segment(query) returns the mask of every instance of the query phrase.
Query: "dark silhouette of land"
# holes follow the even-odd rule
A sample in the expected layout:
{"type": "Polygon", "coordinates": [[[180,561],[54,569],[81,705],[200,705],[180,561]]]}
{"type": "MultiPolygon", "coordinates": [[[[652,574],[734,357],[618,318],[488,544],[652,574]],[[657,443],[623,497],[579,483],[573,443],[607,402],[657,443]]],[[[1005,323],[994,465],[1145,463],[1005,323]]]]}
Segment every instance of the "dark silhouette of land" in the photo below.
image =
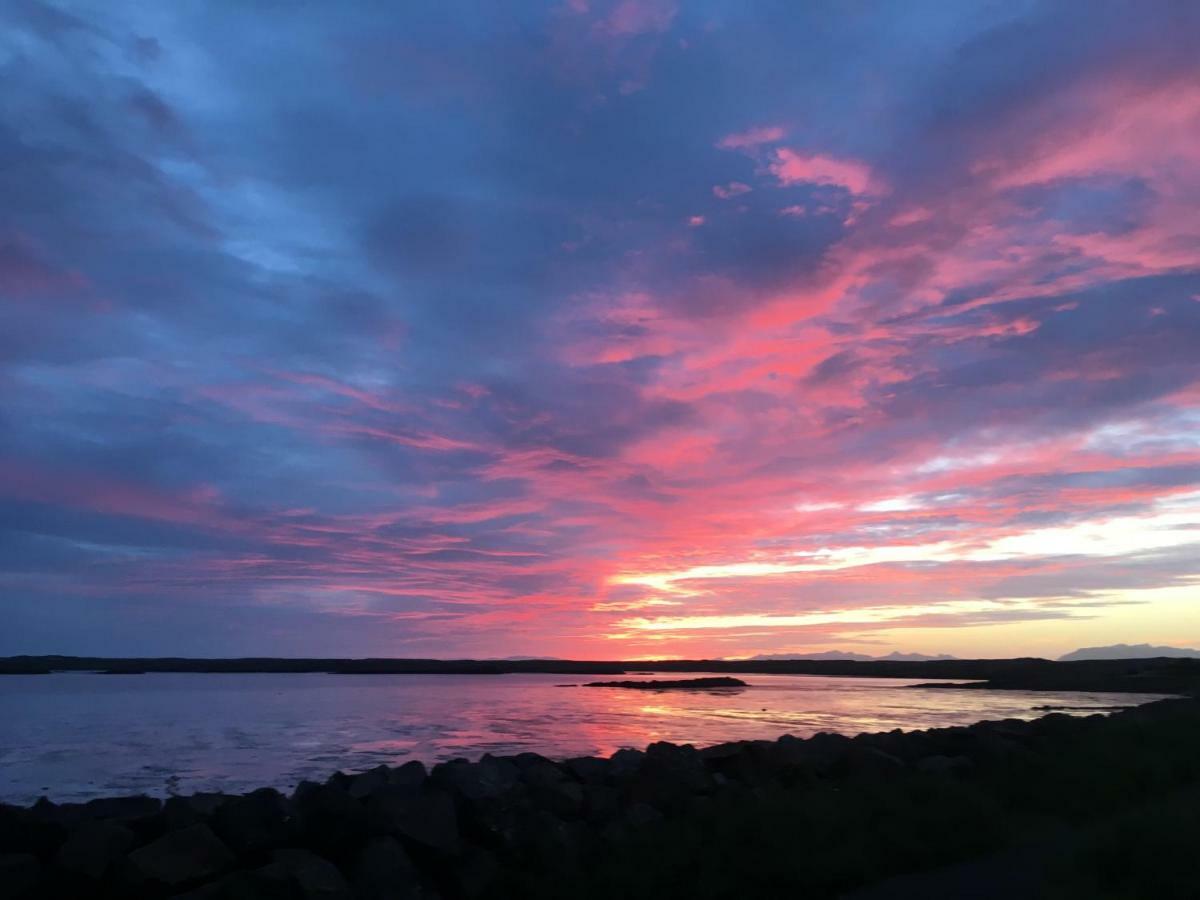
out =
{"type": "Polygon", "coordinates": [[[428,674],[499,675],[509,673],[543,673],[573,675],[623,675],[631,673],[784,674],[971,681],[970,685],[932,685],[940,688],[1093,691],[1182,694],[1200,693],[1200,659],[1176,658],[1052,661],[1038,658],[904,661],[792,660],[669,660],[648,662],[547,660],[338,659],[241,658],[237,659],[121,658],[60,656],[19,656],[0,659],[0,674],[25,674],[61,671],[94,671],[118,674],[135,674],[161,672],[240,673],[428,674]]]}
{"type": "Polygon", "coordinates": [[[672,690],[742,689],[749,686],[745,681],[731,677],[711,677],[679,680],[654,680],[646,681],[630,680],[591,682],[581,686],[657,691],[672,690]]]}

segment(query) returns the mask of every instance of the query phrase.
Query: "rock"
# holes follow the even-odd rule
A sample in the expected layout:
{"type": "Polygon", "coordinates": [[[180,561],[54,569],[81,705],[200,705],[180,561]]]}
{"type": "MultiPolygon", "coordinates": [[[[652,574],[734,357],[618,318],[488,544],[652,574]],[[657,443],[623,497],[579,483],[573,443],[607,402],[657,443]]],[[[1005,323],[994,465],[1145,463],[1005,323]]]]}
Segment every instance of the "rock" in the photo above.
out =
{"type": "Polygon", "coordinates": [[[163,804],[162,815],[165,830],[171,831],[202,822],[208,823],[220,806],[235,799],[234,796],[218,793],[199,793],[194,795],[169,797],[163,804]]]}
{"type": "Polygon", "coordinates": [[[361,846],[366,837],[368,828],[366,808],[344,790],[330,783],[321,785],[310,782],[302,782],[292,796],[291,807],[296,829],[302,840],[320,853],[337,858],[361,846]]]}
{"type": "Polygon", "coordinates": [[[375,789],[389,783],[391,771],[386,765],[380,765],[370,770],[350,777],[347,792],[353,799],[360,800],[365,798],[375,789]]]}
{"type": "Polygon", "coordinates": [[[433,896],[423,884],[419,874],[411,859],[400,843],[392,837],[379,837],[371,840],[356,858],[353,869],[353,886],[360,900],[424,900],[433,896]]]}
{"type": "Polygon", "coordinates": [[[367,807],[368,822],[373,830],[400,838],[421,848],[447,855],[457,854],[459,847],[459,836],[457,816],[452,798],[446,791],[429,785],[417,791],[390,785],[376,791],[368,798],[367,807]]]}
{"type": "Polygon", "coordinates": [[[840,765],[851,751],[852,743],[850,739],[842,735],[821,732],[808,739],[805,743],[809,764],[813,770],[820,774],[827,774],[840,765]]]}
{"type": "Polygon", "coordinates": [[[607,779],[610,764],[608,759],[594,757],[575,757],[564,761],[562,765],[576,778],[582,782],[589,784],[602,784],[607,779]]]}
{"type": "Polygon", "coordinates": [[[17,900],[38,896],[41,867],[37,857],[28,853],[0,853],[0,890],[4,891],[4,896],[17,900]]]}
{"type": "Polygon", "coordinates": [[[111,821],[102,820],[83,824],[72,832],[55,857],[55,864],[60,868],[93,880],[100,880],[114,863],[118,862],[135,844],[135,833],[130,829],[111,821]]]}
{"type": "Polygon", "coordinates": [[[629,748],[623,748],[612,755],[609,760],[608,774],[610,781],[617,782],[634,776],[641,767],[645,754],[641,751],[629,748]]]}
{"type": "Polygon", "coordinates": [[[277,790],[265,788],[231,800],[217,807],[212,819],[212,827],[221,839],[238,854],[252,854],[287,845],[291,836],[291,830],[288,823],[289,813],[289,803],[277,790]]]}
{"type": "Polygon", "coordinates": [[[353,896],[349,885],[335,865],[328,860],[307,850],[290,848],[277,850],[273,854],[271,866],[264,868],[280,872],[293,889],[294,895],[305,900],[350,900],[353,896]]]}
{"type": "Polygon", "coordinates": [[[59,823],[38,818],[32,811],[0,804],[0,850],[10,853],[27,853],[44,858],[51,857],[64,840],[67,833],[66,827],[59,823]]]}
{"type": "Polygon", "coordinates": [[[512,791],[518,783],[521,772],[512,761],[486,756],[477,763],[470,763],[464,760],[457,760],[436,766],[430,775],[430,780],[470,804],[500,798],[512,791]]]}
{"type": "Polygon", "coordinates": [[[906,765],[904,761],[890,754],[872,747],[856,747],[844,758],[841,771],[852,777],[884,777],[893,775],[905,769],[906,765]]]}
{"type": "Polygon", "coordinates": [[[931,774],[946,774],[966,771],[974,767],[973,761],[967,756],[930,755],[917,760],[914,767],[919,771],[931,774]]]}
{"type": "Polygon", "coordinates": [[[92,800],[83,805],[86,818],[111,820],[126,823],[153,816],[160,812],[162,805],[161,799],[144,796],[129,796],[125,797],[105,798],[92,800]]]}
{"type": "Polygon", "coordinates": [[[643,802],[638,802],[630,805],[625,812],[625,821],[634,828],[643,828],[662,821],[664,817],[659,810],[643,802]]]}
{"type": "Polygon", "coordinates": [[[620,811],[619,795],[615,788],[602,784],[584,784],[584,804],[583,815],[587,821],[596,824],[607,822],[617,816],[620,811]]]}
{"type": "Polygon", "coordinates": [[[197,824],[168,834],[148,845],[132,852],[128,858],[134,871],[141,879],[173,887],[219,875],[233,864],[235,857],[206,824],[197,824]]]}
{"type": "Polygon", "coordinates": [[[453,868],[452,877],[459,894],[468,900],[473,900],[487,895],[499,875],[500,867],[495,855],[486,849],[471,846],[462,855],[453,868]]]}
{"type": "Polygon", "coordinates": [[[293,900],[295,895],[291,885],[277,878],[260,877],[258,870],[253,872],[237,871],[215,881],[184,893],[174,895],[170,900],[293,900]]]}
{"type": "Polygon", "coordinates": [[[411,761],[390,771],[388,784],[404,788],[416,789],[422,787],[428,776],[424,764],[419,761],[411,761]]]}

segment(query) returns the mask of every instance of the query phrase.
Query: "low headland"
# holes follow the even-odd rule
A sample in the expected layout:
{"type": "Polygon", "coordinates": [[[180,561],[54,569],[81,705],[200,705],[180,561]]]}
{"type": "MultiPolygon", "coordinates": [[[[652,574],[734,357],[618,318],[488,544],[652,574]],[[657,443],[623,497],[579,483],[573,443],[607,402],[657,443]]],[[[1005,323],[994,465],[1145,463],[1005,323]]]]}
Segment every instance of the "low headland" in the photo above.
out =
{"type": "Polygon", "coordinates": [[[436,900],[486,900],[490,898],[723,898],[791,896],[885,900],[907,897],[1183,898],[1198,882],[1194,836],[1200,833],[1200,699],[1180,698],[1085,718],[1056,713],[1029,722],[1014,719],[923,731],[734,742],[700,749],[662,742],[600,758],[549,759],[533,753],[424,766],[419,761],[300,784],[290,796],[267,787],[244,795],[200,794],[167,798],[117,797],[75,804],[0,805],[0,886],[12,900],[48,897],[213,900],[436,900]]]}
{"type": "Polygon", "coordinates": [[[234,659],[80,657],[74,656],[19,656],[0,658],[0,674],[48,674],[54,672],[102,672],[108,674],[181,673],[324,673],[354,675],[414,675],[447,674],[496,675],[519,673],[539,673],[569,675],[688,674],[721,675],[752,674],[797,674],[852,677],[936,680],[939,688],[1121,692],[1177,694],[1200,693],[1200,659],[1170,658],[1052,661],[1040,658],[901,661],[808,660],[725,660],[581,661],[550,659],[507,660],[238,658],[234,659]],[[953,685],[946,680],[970,683],[953,685]]]}
{"type": "Polygon", "coordinates": [[[630,689],[648,691],[679,690],[704,690],[741,689],[749,686],[746,682],[734,677],[713,677],[677,680],[626,680],[591,682],[581,685],[587,687],[630,689]]]}

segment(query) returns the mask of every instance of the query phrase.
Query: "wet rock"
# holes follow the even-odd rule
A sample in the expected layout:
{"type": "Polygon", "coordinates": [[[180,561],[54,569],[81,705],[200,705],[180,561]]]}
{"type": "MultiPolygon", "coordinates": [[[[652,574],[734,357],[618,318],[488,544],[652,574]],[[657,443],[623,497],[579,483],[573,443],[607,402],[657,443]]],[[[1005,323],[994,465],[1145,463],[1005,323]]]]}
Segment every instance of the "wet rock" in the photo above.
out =
{"type": "Polygon", "coordinates": [[[14,900],[23,900],[37,896],[40,881],[41,867],[37,857],[28,853],[0,853],[0,888],[6,897],[10,897],[14,900]]]}
{"type": "Polygon", "coordinates": [[[429,785],[417,791],[390,785],[375,791],[368,799],[366,810],[371,830],[397,837],[413,845],[445,855],[453,855],[459,851],[459,833],[457,815],[451,795],[445,791],[429,785]]]}
{"type": "Polygon", "coordinates": [[[73,831],[55,856],[55,864],[60,868],[93,880],[100,880],[113,865],[120,861],[135,844],[135,833],[130,829],[111,821],[86,822],[73,831]]]}
{"type": "Polygon", "coordinates": [[[217,807],[212,818],[212,827],[217,834],[231,849],[240,854],[252,854],[287,845],[291,836],[291,830],[288,823],[289,815],[289,805],[287,799],[274,789],[264,788],[222,804],[217,807]]]}
{"type": "Polygon", "coordinates": [[[371,840],[358,856],[353,867],[353,886],[360,900],[430,900],[434,894],[424,885],[416,868],[408,854],[396,839],[389,837],[382,837],[371,840]]]}
{"type": "Polygon", "coordinates": [[[234,863],[234,856],[207,825],[197,824],[168,834],[148,845],[132,852],[128,858],[135,875],[141,880],[174,887],[220,875],[234,863]]]}

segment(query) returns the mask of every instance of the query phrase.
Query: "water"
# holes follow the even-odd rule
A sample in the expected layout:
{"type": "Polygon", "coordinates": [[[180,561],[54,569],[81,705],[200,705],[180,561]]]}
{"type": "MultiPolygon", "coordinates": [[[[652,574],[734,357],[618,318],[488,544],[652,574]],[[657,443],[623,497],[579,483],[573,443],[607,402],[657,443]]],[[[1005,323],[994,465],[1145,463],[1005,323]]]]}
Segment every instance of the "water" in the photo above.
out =
{"type": "Polygon", "coordinates": [[[265,674],[179,674],[111,675],[64,673],[50,676],[0,676],[0,800],[27,804],[43,794],[60,801],[143,792],[156,795],[216,790],[237,793],[268,785],[287,790],[305,778],[322,780],[335,770],[354,771],[416,759],[429,763],[450,758],[534,751],[553,757],[603,754],[660,740],[705,745],[738,739],[775,738],[787,732],[801,737],[824,731],[846,733],[968,724],[983,719],[1036,718],[1038,705],[1100,706],[1131,705],[1155,698],[1149,695],[987,691],[913,690],[912,681],[785,675],[739,675],[751,688],[729,692],[656,692],[555,686],[596,680],[585,676],[518,674],[496,676],[265,674]]]}

